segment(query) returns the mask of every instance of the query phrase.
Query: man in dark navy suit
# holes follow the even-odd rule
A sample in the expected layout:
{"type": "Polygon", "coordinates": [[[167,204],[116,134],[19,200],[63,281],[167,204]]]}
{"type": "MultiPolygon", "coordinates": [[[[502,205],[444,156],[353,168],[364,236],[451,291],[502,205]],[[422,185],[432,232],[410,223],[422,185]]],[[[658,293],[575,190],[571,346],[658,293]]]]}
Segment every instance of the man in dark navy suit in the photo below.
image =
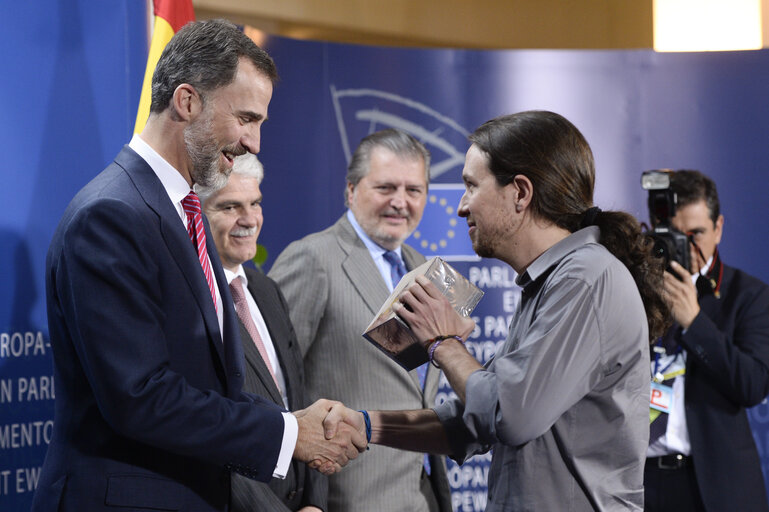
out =
{"type": "MultiPolygon", "coordinates": [[[[301,354],[285,300],[276,283],[259,271],[242,264],[253,259],[256,253],[258,236],[263,224],[261,182],[263,178],[263,168],[255,155],[246,154],[236,158],[227,185],[217,190],[210,187],[195,187],[203,203],[203,209],[210,222],[211,232],[221,259],[239,317],[240,335],[246,360],[244,390],[269,398],[275,403],[290,410],[304,408],[307,404],[304,394],[304,370],[301,354]]],[[[319,512],[327,509],[327,478],[299,461],[293,460],[285,479],[273,478],[267,484],[236,475],[232,479],[232,512],[286,511],[319,512]]]]}
{"type": "Polygon", "coordinates": [[[673,329],[656,345],[652,360],[653,389],[661,399],[652,410],[651,434],[645,471],[645,509],[651,511],[718,511],[733,510],[768,511],[767,498],[758,455],[745,409],[760,403],[769,392],[769,287],[757,279],[722,262],[718,249],[724,224],[714,181],[697,171],[681,170],[671,174],[670,187],[677,196],[677,210],[670,224],[689,237],[691,269],[685,269],[675,261],[670,264],[680,279],[666,272],[665,285],[675,323],[673,329]]]}
{"type": "Polygon", "coordinates": [[[269,399],[243,392],[244,358],[237,320],[226,278],[196,195],[190,191],[194,183],[213,187],[225,183],[236,155],[259,152],[260,133],[277,76],[273,60],[232,24],[220,20],[187,24],[173,38],[160,57],[153,79],[151,112],[145,129],[131,141],[108,167],[78,193],[67,208],[51,242],[46,264],[46,295],[57,392],[54,430],[33,504],[33,511],[90,511],[124,509],[223,511],[229,507],[232,472],[265,482],[287,474],[293,456],[327,473],[337,470],[366,445],[364,428],[345,427],[342,435],[326,441],[321,421],[330,410],[343,405],[323,400],[292,414],[269,399]]]}

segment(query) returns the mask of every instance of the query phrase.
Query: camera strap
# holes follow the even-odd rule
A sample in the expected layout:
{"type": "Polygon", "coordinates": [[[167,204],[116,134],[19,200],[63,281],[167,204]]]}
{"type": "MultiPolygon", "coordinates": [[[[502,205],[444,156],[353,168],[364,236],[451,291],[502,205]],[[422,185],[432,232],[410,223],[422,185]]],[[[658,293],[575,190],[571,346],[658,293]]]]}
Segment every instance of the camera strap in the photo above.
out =
{"type": "Polygon", "coordinates": [[[720,299],[720,291],[723,275],[723,264],[719,256],[718,247],[716,247],[714,253],[713,260],[708,270],[705,274],[700,274],[696,282],[696,286],[699,296],[714,295],[716,299],[720,299]]]}

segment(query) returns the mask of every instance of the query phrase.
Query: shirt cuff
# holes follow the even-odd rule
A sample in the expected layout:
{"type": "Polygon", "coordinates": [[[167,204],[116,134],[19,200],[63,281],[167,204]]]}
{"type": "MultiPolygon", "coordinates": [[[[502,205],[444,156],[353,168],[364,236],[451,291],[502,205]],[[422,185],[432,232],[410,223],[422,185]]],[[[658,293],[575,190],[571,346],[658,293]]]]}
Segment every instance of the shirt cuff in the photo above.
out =
{"type": "Polygon", "coordinates": [[[298,424],[295,416],[290,413],[282,413],[284,421],[284,429],[282,441],[278,459],[273,475],[276,478],[284,479],[288,472],[296,445],[298,434],[298,424]]]}

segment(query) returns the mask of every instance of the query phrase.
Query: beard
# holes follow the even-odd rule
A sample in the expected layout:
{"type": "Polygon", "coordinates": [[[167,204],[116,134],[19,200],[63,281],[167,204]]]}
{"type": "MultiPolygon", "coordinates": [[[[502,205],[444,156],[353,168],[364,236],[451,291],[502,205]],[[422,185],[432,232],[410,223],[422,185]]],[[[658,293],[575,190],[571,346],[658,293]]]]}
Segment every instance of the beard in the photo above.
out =
{"type": "Polygon", "coordinates": [[[517,225],[497,224],[486,225],[482,230],[476,223],[476,229],[471,237],[472,246],[475,253],[479,256],[485,258],[498,258],[500,245],[505,241],[514,238],[517,231],[517,225]]]}
{"type": "Polygon", "coordinates": [[[408,233],[404,236],[395,236],[388,233],[383,230],[378,229],[373,229],[370,233],[366,232],[372,240],[379,245],[386,248],[399,246],[403,243],[410,233],[408,233]]]}
{"type": "Polygon", "coordinates": [[[494,246],[491,240],[481,236],[475,235],[477,236],[472,237],[472,246],[475,253],[479,256],[485,258],[490,258],[495,257],[494,246]]]}
{"type": "Polygon", "coordinates": [[[244,154],[245,150],[241,145],[235,144],[220,148],[213,134],[213,114],[209,112],[185,128],[184,133],[185,146],[191,162],[190,175],[194,183],[217,190],[221,189],[226,185],[231,169],[220,163],[220,156],[223,151],[231,153],[236,156],[244,154]]]}
{"type": "Polygon", "coordinates": [[[391,209],[380,213],[373,219],[364,218],[362,221],[357,219],[364,232],[376,243],[381,246],[387,248],[400,246],[411,234],[414,230],[407,226],[406,231],[399,234],[392,234],[384,227],[379,226],[379,222],[380,216],[391,215],[398,215],[405,218],[409,221],[411,217],[406,210],[401,210],[391,209]]]}

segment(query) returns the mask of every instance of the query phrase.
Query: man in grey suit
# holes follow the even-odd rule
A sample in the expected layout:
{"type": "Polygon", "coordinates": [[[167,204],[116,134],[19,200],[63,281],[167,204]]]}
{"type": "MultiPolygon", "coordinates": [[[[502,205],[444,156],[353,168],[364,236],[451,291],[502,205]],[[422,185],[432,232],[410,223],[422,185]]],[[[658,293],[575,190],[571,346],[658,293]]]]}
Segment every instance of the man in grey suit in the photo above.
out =
{"type": "MultiPolygon", "coordinates": [[[[423,145],[405,133],[391,129],[374,133],[363,139],[353,155],[348,170],[344,201],[349,209],[333,226],[290,244],[277,259],[269,274],[280,286],[286,297],[304,358],[308,399],[322,396],[339,400],[354,409],[420,409],[434,404],[440,372],[426,364],[420,370],[426,374],[423,386],[418,371],[407,372],[362,337],[363,331],[389,295],[400,275],[424,262],[424,257],[403,242],[417,227],[426,204],[429,175],[429,154],[423,145]]],[[[329,478],[329,509],[337,512],[369,510],[384,511],[451,511],[450,496],[443,458],[376,446],[358,463],[340,475],[329,478]]]]}
{"type": "MultiPolygon", "coordinates": [[[[304,396],[304,376],[301,355],[285,301],[277,285],[258,270],[242,266],[255,256],[258,236],[263,222],[260,185],[263,177],[263,168],[255,155],[247,153],[234,159],[233,170],[225,187],[218,189],[211,187],[195,187],[201,199],[232,295],[239,318],[240,336],[245,357],[245,371],[244,390],[267,398],[290,411],[307,406],[304,396]]],[[[294,458],[284,479],[273,478],[266,484],[234,474],[231,484],[231,512],[255,512],[268,510],[272,512],[320,512],[326,508],[327,478],[294,458]]]]}

